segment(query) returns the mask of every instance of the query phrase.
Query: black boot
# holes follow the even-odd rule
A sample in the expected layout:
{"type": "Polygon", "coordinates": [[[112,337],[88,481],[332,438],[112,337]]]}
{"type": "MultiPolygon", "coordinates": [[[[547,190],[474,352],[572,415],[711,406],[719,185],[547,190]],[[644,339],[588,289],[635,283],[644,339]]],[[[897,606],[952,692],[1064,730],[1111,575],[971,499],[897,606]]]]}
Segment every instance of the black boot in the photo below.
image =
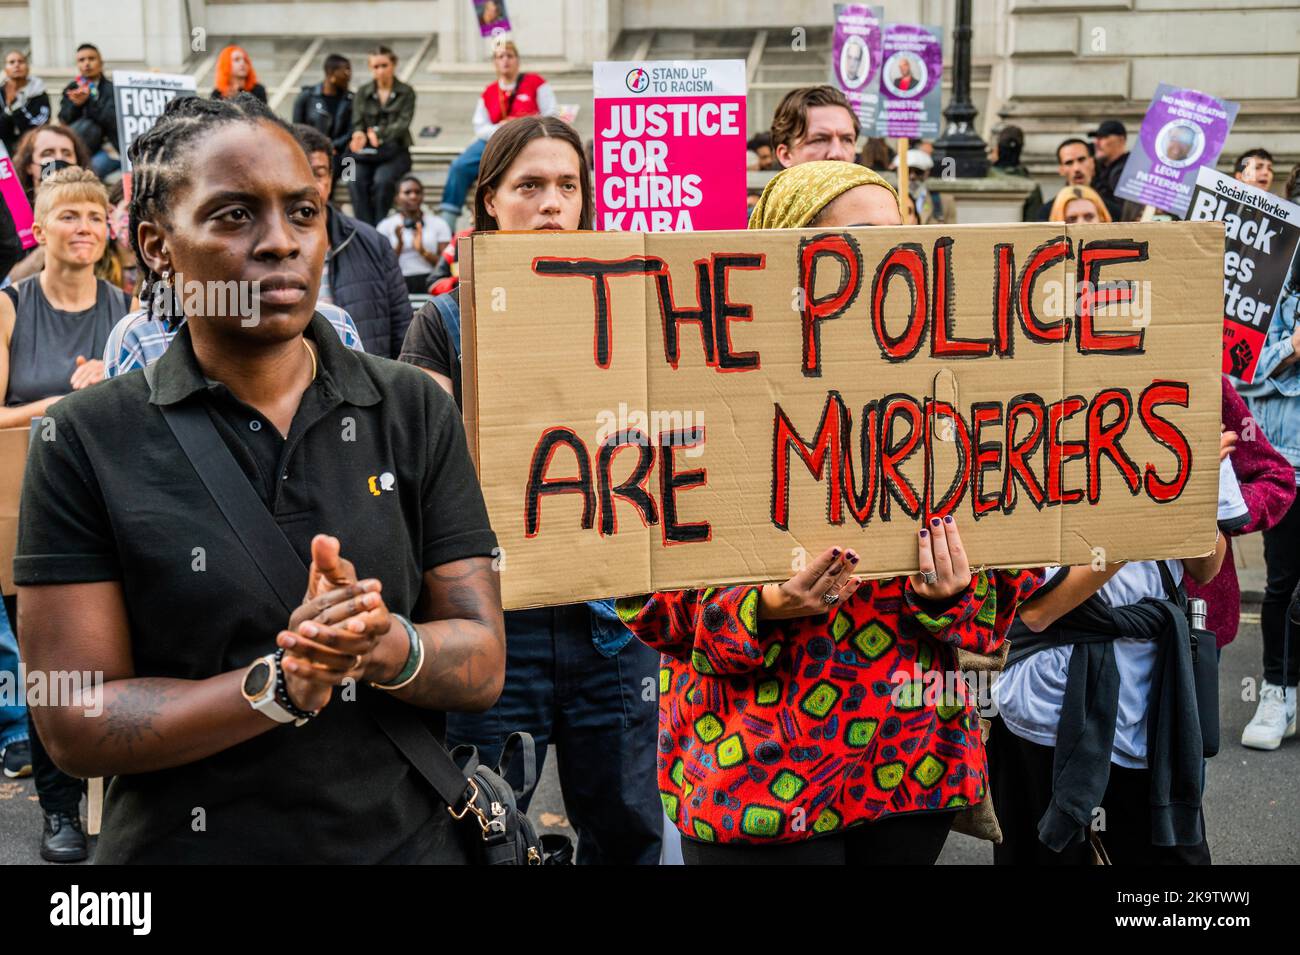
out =
{"type": "Polygon", "coordinates": [[[49,862],[66,863],[84,861],[88,855],[86,836],[82,829],[78,812],[55,811],[44,813],[45,820],[40,852],[42,858],[49,862]]]}

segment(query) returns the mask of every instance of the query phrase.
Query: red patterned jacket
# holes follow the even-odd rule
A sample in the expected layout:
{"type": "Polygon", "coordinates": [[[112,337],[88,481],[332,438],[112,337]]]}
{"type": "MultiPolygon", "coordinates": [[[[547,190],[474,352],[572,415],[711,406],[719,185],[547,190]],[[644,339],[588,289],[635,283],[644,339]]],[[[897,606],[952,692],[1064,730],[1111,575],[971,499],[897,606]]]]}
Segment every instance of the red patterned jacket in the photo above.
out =
{"type": "Polygon", "coordinates": [[[979,803],[987,793],[987,762],[973,701],[962,681],[942,676],[954,670],[954,647],[989,654],[1001,645],[1016,609],[1043,578],[1039,571],[977,572],[970,586],[947,607],[935,607],[914,594],[906,577],[867,582],[831,616],[758,622],[759,586],[662,593],[619,601],[620,615],[640,640],[661,652],[658,775],[664,809],[687,837],[718,842],[790,842],[893,814],[979,803]]]}

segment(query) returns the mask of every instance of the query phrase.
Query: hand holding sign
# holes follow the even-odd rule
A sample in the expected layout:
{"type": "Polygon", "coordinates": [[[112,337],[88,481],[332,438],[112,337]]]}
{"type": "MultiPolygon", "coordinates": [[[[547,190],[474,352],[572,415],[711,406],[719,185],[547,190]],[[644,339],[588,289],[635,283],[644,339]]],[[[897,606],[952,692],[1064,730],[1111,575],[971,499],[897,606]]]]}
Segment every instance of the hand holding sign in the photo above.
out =
{"type": "Polygon", "coordinates": [[[789,619],[828,613],[831,607],[846,601],[860,587],[862,580],[850,577],[860,558],[856,553],[836,547],[826,550],[811,565],[782,584],[770,584],[763,587],[760,596],[759,619],[789,619]]]}
{"type": "Polygon", "coordinates": [[[917,576],[917,596],[942,601],[969,585],[971,568],[1089,563],[1100,545],[1111,562],[1202,555],[1212,546],[1221,379],[1223,224],[1124,223],[1084,227],[1028,224],[996,229],[846,229],[822,234],[780,230],[688,235],[479,234],[461,247],[466,342],[521,372],[507,376],[463,376],[474,392],[469,429],[490,516],[514,571],[503,576],[503,602],[511,609],[603,596],[765,582],[765,616],[811,615],[840,576],[917,576]],[[817,573],[791,578],[789,550],[795,544],[814,556],[837,544],[862,556],[849,575],[824,554],[817,573]],[[493,310],[498,288],[531,304],[525,309],[493,310]]]}
{"type": "Polygon", "coordinates": [[[949,516],[942,519],[932,517],[929,529],[920,529],[918,537],[919,573],[910,577],[914,592],[925,599],[937,602],[949,601],[969,586],[973,577],[954,517],[949,516]]]}
{"type": "Polygon", "coordinates": [[[1237,432],[1224,430],[1221,433],[1219,456],[1220,463],[1229,456],[1235,449],[1238,438],[1237,432]]]}

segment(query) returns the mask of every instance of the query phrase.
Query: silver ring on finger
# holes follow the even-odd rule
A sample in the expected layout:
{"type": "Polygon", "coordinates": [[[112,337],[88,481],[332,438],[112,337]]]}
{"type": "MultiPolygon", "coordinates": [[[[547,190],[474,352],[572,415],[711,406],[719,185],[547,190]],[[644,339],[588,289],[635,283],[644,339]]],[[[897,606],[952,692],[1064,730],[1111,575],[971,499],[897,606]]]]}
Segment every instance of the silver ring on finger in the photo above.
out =
{"type": "Polygon", "coordinates": [[[935,585],[938,581],[938,574],[934,571],[922,571],[921,575],[924,581],[928,585],[935,585]]]}
{"type": "Polygon", "coordinates": [[[839,601],[841,595],[837,592],[828,592],[821,597],[825,605],[833,605],[839,601]]]}

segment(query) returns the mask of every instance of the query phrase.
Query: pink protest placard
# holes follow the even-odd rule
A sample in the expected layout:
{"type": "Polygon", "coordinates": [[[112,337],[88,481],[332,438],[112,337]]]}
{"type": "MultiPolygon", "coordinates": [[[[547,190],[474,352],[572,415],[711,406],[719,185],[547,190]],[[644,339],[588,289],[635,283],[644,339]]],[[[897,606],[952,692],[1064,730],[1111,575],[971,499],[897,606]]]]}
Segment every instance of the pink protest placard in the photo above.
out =
{"type": "Polygon", "coordinates": [[[746,225],[746,72],[743,60],[704,60],[700,61],[600,62],[594,65],[596,229],[647,232],[744,229],[746,225]]]}
{"type": "Polygon", "coordinates": [[[28,250],[37,244],[32,232],[33,210],[16,175],[13,163],[4,145],[0,143],[0,197],[8,207],[23,248],[28,250]]]}

